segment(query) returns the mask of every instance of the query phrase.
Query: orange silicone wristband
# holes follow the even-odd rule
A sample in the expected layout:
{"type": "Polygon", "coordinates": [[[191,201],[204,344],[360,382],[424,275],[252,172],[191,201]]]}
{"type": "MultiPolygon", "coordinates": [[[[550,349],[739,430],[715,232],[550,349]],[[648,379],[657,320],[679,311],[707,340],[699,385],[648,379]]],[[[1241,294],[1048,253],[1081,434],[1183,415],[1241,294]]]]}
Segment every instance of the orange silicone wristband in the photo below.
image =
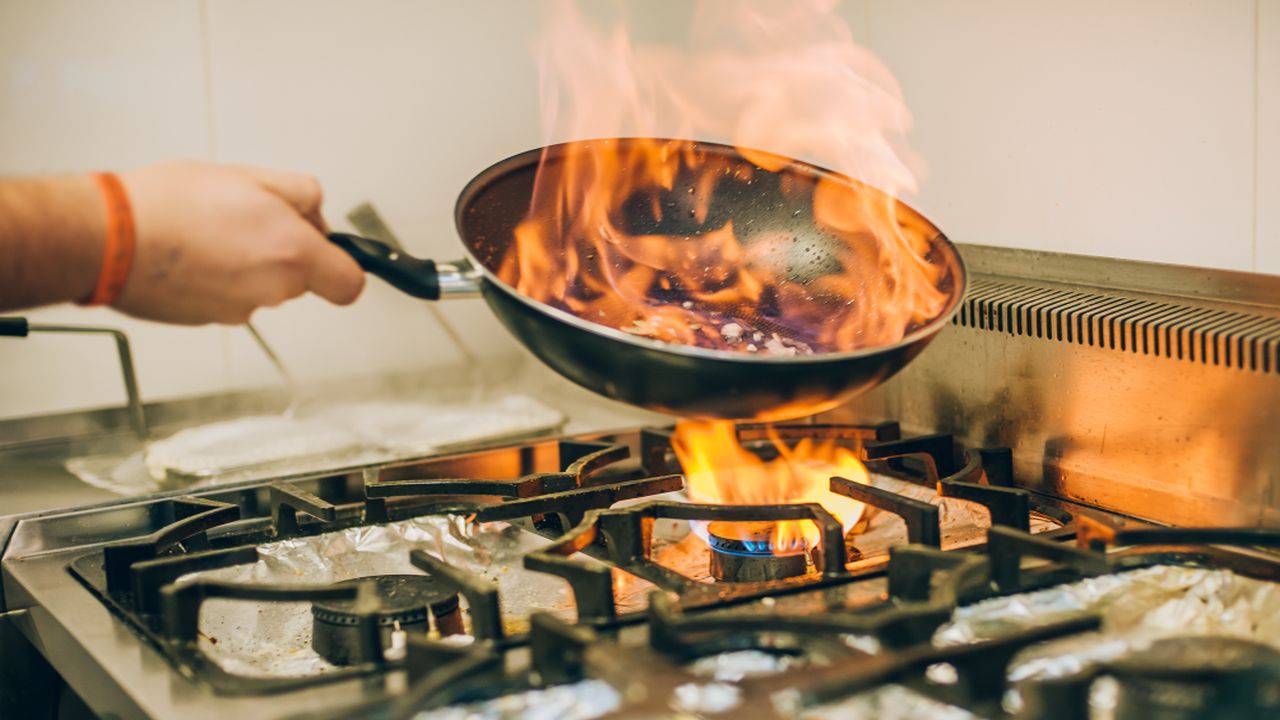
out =
{"type": "Polygon", "coordinates": [[[122,290],[134,260],[136,240],[132,210],[124,187],[117,175],[110,173],[95,173],[93,177],[101,192],[106,206],[106,230],[103,263],[95,289],[83,305],[108,305],[115,301],[122,290]]]}

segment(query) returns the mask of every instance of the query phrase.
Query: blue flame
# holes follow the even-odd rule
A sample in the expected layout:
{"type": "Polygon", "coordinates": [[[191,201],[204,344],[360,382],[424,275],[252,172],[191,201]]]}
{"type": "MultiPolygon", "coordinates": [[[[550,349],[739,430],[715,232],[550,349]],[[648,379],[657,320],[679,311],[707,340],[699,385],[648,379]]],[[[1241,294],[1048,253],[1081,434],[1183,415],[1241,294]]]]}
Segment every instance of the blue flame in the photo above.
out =
{"type": "Polygon", "coordinates": [[[782,556],[796,554],[800,554],[803,550],[798,550],[791,552],[776,552],[772,546],[769,540],[724,538],[711,534],[707,539],[709,545],[714,551],[726,554],[747,557],[769,557],[777,555],[782,556]]]}

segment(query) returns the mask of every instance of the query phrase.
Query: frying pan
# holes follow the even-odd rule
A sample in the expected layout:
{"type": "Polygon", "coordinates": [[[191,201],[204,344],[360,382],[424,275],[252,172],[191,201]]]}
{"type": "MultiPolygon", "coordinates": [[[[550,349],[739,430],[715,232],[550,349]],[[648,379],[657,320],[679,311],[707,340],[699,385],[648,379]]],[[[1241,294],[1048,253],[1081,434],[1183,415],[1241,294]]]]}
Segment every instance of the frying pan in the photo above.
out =
{"type": "MultiPolygon", "coordinates": [[[[418,258],[375,240],[338,232],[329,239],[351,255],[364,269],[410,295],[427,300],[481,295],[501,323],[546,365],[577,384],[612,399],[682,417],[775,421],[793,419],[833,408],[886,380],[921,352],[957,310],[966,285],[966,271],[958,251],[940,231],[933,234],[925,260],[941,270],[937,287],[947,296],[941,313],[892,344],[839,352],[794,355],[754,354],[662,342],[589,321],[520,293],[499,276],[502,264],[515,249],[514,230],[529,212],[540,160],[549,165],[562,161],[571,143],[528,151],[497,163],[477,175],[461,192],[454,215],[466,258],[446,264],[418,258]]],[[[837,182],[859,193],[884,193],[835,173],[797,160],[778,170],[755,173],[759,180],[713,196],[708,224],[732,218],[735,228],[754,227],[783,231],[800,250],[811,255],[833,241],[831,235],[816,224],[806,202],[796,202],[795,187],[813,186],[819,178],[837,182]]],[[[669,234],[640,202],[635,208],[623,203],[621,223],[635,234],[669,234]]],[[[698,150],[734,162],[748,162],[734,147],[697,142],[698,150]]],[[[815,275],[812,262],[809,270],[797,271],[793,282],[811,282],[815,275]]],[[[633,138],[583,142],[634,143],[633,138]]]]}

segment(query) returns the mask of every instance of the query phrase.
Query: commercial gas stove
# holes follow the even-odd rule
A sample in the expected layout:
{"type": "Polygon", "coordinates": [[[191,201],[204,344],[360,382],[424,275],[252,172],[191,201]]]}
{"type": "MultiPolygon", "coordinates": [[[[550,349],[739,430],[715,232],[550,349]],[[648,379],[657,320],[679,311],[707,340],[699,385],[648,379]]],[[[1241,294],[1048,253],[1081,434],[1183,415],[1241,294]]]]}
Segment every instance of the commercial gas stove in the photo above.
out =
{"type": "MultiPolygon", "coordinates": [[[[804,423],[736,428],[742,446],[766,460],[799,442],[831,442],[866,463],[866,477],[830,476],[828,490],[866,507],[849,527],[818,503],[716,504],[692,502],[668,426],[537,439],[475,452],[178,492],[4,520],[3,575],[4,710],[38,718],[63,680],[100,716],[128,718],[858,718],[1280,718],[1280,529],[1275,529],[1274,449],[1255,436],[1231,438],[1208,428],[1274,419],[1280,314],[1256,302],[1264,281],[1231,285],[1229,300],[1192,300],[1184,294],[1082,286],[1080,264],[967,247],[976,285],[954,327],[898,379],[863,403],[804,423]],[[802,522],[816,541],[786,552],[742,528],[802,522]],[[1230,417],[1202,406],[1206,391],[1238,391],[1230,417]],[[1078,376],[1101,358],[1112,362],[1099,389],[1078,376]],[[1014,267],[1076,276],[1030,280],[1007,274],[1014,267]],[[1171,422],[1182,440],[1158,450],[1142,438],[1169,438],[1171,422]],[[1132,395],[1173,377],[1164,398],[1132,395]]],[[[1148,266],[1131,266],[1128,278],[1151,278],[1148,266]]]]}
{"type": "MultiPolygon", "coordinates": [[[[1259,599],[1255,621],[1280,608],[1279,580],[1280,562],[1210,546],[1280,545],[1280,531],[1136,528],[1115,517],[1037,498],[1010,483],[1010,454],[1002,449],[963,449],[948,435],[904,437],[894,422],[871,425],[794,425],[774,428],[783,439],[832,438],[856,449],[873,470],[869,484],[834,477],[830,488],[880,511],[849,535],[819,504],[713,505],[687,502],[664,428],[546,440],[454,457],[268,482],[196,495],[178,495],[49,515],[20,522],[5,553],[6,602],[30,609],[22,620],[55,661],[77,669],[66,679],[102,713],[128,717],[308,716],[451,717],[536,713],[561,705],[571,717],[650,717],[682,712],[716,718],[746,712],[761,717],[854,712],[887,703],[983,717],[1006,712],[1009,668],[1031,675],[1013,690],[1029,717],[1083,717],[1093,678],[1120,671],[1103,662],[1080,677],[1035,670],[1037,664],[1071,664],[1092,651],[1068,645],[1057,659],[1017,660],[1049,639],[1086,637],[1104,624],[1118,587],[1173,583],[1192,594],[1220,582],[1259,599]],[[691,523],[812,521],[823,538],[812,553],[787,555],[690,531],[691,523]],[[1031,607],[1016,618],[1002,616],[1014,606],[1031,607]]],[[[1191,647],[1226,664],[1220,670],[1280,711],[1280,679],[1262,655],[1239,667],[1240,638],[1227,648],[1191,647]]],[[[1152,684],[1207,669],[1177,667],[1178,654],[1121,668],[1152,684]]],[[[1164,702],[1153,690],[1140,698],[1121,693],[1120,716],[1128,705],[1164,702]]],[[[748,448],[761,446],[761,429],[739,430],[748,448]]],[[[1131,619],[1116,637],[1148,638],[1131,619]]],[[[1224,704],[1216,683],[1199,701],[1224,704]]]]}

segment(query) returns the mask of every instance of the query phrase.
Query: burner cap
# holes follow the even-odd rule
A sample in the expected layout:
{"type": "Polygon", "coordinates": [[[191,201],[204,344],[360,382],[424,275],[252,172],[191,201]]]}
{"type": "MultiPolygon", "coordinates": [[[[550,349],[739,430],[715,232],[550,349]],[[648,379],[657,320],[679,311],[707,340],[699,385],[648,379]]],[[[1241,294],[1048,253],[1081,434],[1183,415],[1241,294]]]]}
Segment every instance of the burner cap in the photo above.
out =
{"type": "MultiPolygon", "coordinates": [[[[730,554],[757,557],[772,557],[776,554],[770,549],[768,540],[763,540],[732,538],[721,537],[713,534],[708,534],[708,542],[713,551],[730,554]]],[[[777,554],[778,556],[803,555],[803,550],[777,554]]]]}
{"type": "MultiPolygon", "coordinates": [[[[380,606],[377,621],[381,629],[383,649],[391,647],[393,631],[424,632],[429,630],[428,615],[434,615],[437,629],[442,636],[462,632],[462,626],[457,595],[438,580],[428,575],[385,575],[352,579],[336,584],[345,587],[373,581],[380,606]]],[[[334,665],[345,665],[372,661],[378,658],[365,657],[358,635],[354,600],[330,600],[313,602],[312,645],[316,652],[334,665]]]]}
{"type": "Polygon", "coordinates": [[[780,557],[798,555],[804,555],[804,548],[791,549],[785,552],[775,552],[772,547],[772,540],[775,522],[730,522],[714,521],[707,524],[707,540],[713,550],[731,554],[765,557],[780,557]]]}
{"type": "Polygon", "coordinates": [[[745,533],[737,532],[732,534],[745,534],[747,537],[731,537],[727,524],[713,522],[708,525],[707,540],[710,548],[709,561],[709,571],[714,579],[725,582],[765,582],[803,575],[808,571],[808,557],[802,549],[783,554],[775,554],[770,546],[773,527],[772,523],[746,523],[745,533]]]}
{"type": "MultiPolygon", "coordinates": [[[[443,615],[457,608],[458,596],[434,578],[426,575],[385,575],[372,577],[357,578],[337,583],[339,587],[357,585],[373,580],[380,605],[379,624],[385,625],[421,622],[426,620],[429,607],[437,615],[443,615]]],[[[343,625],[355,625],[358,621],[353,611],[355,600],[328,600],[313,602],[312,613],[317,621],[343,625]]]]}

